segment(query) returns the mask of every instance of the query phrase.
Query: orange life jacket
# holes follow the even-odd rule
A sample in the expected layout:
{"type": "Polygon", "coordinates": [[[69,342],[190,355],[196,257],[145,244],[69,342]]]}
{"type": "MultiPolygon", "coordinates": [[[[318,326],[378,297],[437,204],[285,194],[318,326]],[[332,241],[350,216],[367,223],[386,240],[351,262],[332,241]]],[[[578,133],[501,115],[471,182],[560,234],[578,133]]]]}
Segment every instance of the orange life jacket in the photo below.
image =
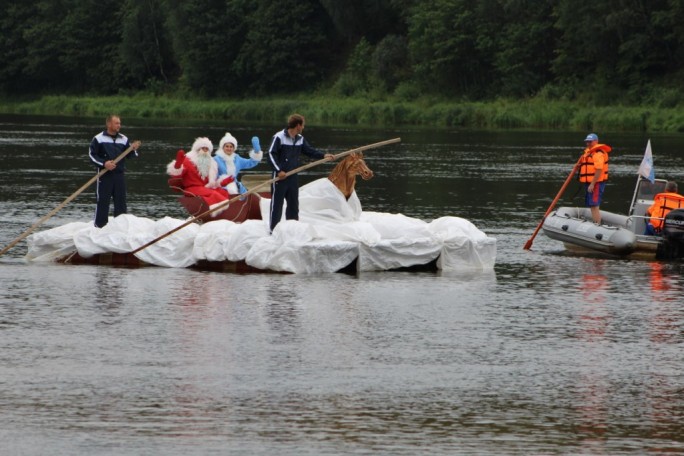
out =
{"type": "Polygon", "coordinates": [[[584,154],[580,163],[579,174],[578,172],[579,181],[583,183],[591,183],[596,172],[594,165],[594,154],[601,153],[605,156],[603,169],[598,181],[596,182],[603,182],[608,180],[608,153],[613,149],[609,146],[604,144],[597,144],[591,148],[587,148],[584,150],[584,154]]]}
{"type": "Polygon", "coordinates": [[[648,209],[651,217],[649,221],[658,232],[662,227],[664,222],[663,218],[672,210],[682,208],[684,207],[684,196],[674,193],[665,192],[663,193],[659,193],[655,196],[653,205],[648,209]]]}

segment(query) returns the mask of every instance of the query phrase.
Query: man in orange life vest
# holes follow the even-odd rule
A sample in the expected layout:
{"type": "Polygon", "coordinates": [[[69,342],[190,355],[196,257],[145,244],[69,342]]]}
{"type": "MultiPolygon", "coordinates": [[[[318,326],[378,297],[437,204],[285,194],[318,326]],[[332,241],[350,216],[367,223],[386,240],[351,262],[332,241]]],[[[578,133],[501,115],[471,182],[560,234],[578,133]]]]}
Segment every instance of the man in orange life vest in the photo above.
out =
{"type": "Polygon", "coordinates": [[[608,177],[608,154],[612,149],[610,146],[598,143],[598,136],[591,132],[585,139],[586,148],[580,162],[579,175],[580,182],[584,184],[586,189],[585,202],[586,206],[590,208],[593,222],[597,224],[601,222],[600,206],[608,177]]]}
{"type": "Polygon", "coordinates": [[[665,216],[672,210],[684,207],[684,196],[678,194],[678,185],[673,181],[668,181],[666,185],[663,193],[658,193],[654,198],[654,202],[647,210],[645,215],[651,217],[646,226],[646,230],[645,234],[652,235],[659,233],[662,229],[665,216]]]}

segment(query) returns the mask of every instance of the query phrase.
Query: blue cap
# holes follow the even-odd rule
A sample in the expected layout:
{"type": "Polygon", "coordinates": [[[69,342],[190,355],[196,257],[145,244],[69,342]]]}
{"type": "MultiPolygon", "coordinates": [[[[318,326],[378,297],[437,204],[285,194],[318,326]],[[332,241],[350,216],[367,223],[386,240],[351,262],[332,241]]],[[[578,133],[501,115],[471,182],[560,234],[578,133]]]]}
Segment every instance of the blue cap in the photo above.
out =
{"type": "Polygon", "coordinates": [[[591,133],[589,134],[588,134],[584,141],[586,142],[591,141],[598,141],[598,137],[596,134],[592,133],[591,133]]]}

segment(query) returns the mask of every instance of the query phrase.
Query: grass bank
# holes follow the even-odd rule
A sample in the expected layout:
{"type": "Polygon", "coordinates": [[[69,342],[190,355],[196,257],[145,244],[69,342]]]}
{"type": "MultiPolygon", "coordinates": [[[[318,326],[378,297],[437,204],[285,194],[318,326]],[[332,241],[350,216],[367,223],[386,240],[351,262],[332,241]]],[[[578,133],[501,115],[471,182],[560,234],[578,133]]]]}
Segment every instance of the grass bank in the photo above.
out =
{"type": "Polygon", "coordinates": [[[194,100],[146,95],[98,97],[65,96],[59,95],[26,100],[0,100],[0,113],[12,114],[102,117],[113,111],[127,118],[247,121],[282,122],[292,111],[304,114],[309,122],[330,125],[398,126],[407,125],[433,127],[455,127],[485,129],[554,129],[572,130],[684,132],[684,113],[681,109],[643,106],[634,107],[616,106],[586,106],[578,103],[540,99],[518,100],[498,100],[487,102],[456,102],[426,99],[414,101],[373,101],[358,98],[304,97],[239,100],[222,99],[206,100],[194,100]]]}

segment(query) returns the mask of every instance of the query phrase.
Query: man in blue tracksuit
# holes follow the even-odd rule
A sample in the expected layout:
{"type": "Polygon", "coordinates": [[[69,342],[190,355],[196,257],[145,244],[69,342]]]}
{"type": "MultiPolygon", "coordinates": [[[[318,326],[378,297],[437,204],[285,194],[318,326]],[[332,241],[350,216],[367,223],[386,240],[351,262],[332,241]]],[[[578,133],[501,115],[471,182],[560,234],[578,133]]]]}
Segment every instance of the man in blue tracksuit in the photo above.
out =
{"type": "Polygon", "coordinates": [[[114,198],[114,217],[127,212],[126,197],[126,188],[124,176],[125,170],[125,159],[114,164],[114,160],[130,146],[134,151],[126,156],[126,158],[137,157],[140,142],[136,141],[131,144],[126,136],[120,133],[121,123],[120,117],[116,115],[109,115],[106,120],[106,129],[92,139],[89,150],[89,158],[96,165],[98,172],[105,168],[109,171],[100,176],[97,181],[96,197],[97,201],[95,219],[95,227],[104,227],[108,222],[108,217],[110,202],[114,198]]]}
{"type": "Polygon", "coordinates": [[[304,129],[305,123],[304,117],[298,114],[294,114],[289,117],[287,127],[274,135],[268,154],[269,161],[273,170],[273,179],[280,178],[273,182],[271,190],[272,195],[270,209],[270,227],[271,233],[282,217],[283,202],[287,201],[286,220],[298,220],[299,209],[298,200],[298,181],[296,173],[285,178],[286,173],[299,167],[299,158],[301,153],[316,159],[326,158],[331,159],[335,157],[331,154],[325,154],[311,147],[301,134],[304,129]]]}

